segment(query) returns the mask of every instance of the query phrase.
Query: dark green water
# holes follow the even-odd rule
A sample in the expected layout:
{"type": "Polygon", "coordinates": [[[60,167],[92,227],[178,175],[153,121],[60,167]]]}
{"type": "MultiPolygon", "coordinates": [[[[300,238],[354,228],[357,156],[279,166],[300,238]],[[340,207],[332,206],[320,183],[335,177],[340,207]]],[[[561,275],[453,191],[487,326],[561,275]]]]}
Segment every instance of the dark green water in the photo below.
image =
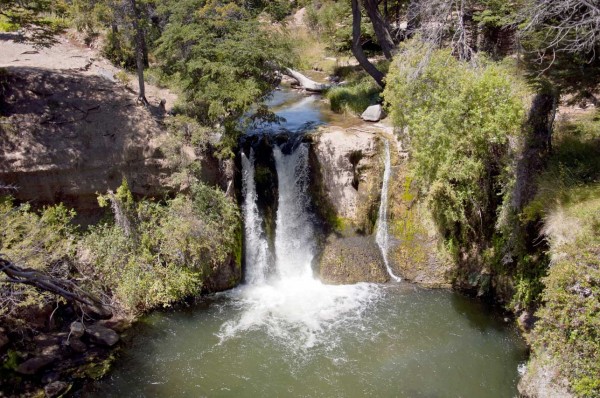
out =
{"type": "Polygon", "coordinates": [[[382,286],[364,285],[372,293],[369,299],[351,313],[321,322],[318,328],[310,330],[314,338],[307,345],[301,324],[265,316],[246,330],[239,330],[223,339],[224,325],[241,320],[250,305],[238,294],[220,295],[206,300],[184,311],[155,314],[145,319],[135,332],[136,336],[125,350],[110,376],[86,393],[98,397],[352,397],[512,397],[517,395],[518,365],[525,360],[525,347],[514,328],[489,312],[482,304],[451,292],[420,289],[411,285],[402,283],[382,286]]]}

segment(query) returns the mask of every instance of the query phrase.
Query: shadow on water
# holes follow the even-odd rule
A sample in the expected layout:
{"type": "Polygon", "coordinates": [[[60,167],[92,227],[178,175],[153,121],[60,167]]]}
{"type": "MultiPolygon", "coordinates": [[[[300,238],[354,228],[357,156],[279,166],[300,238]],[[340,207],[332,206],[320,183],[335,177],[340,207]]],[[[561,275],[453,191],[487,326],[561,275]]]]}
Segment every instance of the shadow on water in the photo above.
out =
{"type": "Polygon", "coordinates": [[[457,313],[465,317],[469,322],[472,327],[482,332],[485,332],[490,329],[497,331],[501,331],[506,329],[507,325],[498,307],[481,300],[466,296],[455,292],[451,297],[452,306],[457,313]]]}

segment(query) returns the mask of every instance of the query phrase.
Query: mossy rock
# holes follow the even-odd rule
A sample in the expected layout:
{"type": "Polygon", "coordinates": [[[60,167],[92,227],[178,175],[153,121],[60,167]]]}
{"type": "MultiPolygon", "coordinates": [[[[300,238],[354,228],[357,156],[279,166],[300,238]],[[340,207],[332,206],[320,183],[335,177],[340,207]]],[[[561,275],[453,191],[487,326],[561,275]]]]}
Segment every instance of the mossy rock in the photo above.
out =
{"type": "Polygon", "coordinates": [[[326,242],[320,261],[319,271],[321,280],[325,283],[332,284],[351,284],[361,282],[385,283],[390,279],[387,273],[381,253],[373,238],[369,237],[354,236],[341,238],[331,237],[326,242]]]}

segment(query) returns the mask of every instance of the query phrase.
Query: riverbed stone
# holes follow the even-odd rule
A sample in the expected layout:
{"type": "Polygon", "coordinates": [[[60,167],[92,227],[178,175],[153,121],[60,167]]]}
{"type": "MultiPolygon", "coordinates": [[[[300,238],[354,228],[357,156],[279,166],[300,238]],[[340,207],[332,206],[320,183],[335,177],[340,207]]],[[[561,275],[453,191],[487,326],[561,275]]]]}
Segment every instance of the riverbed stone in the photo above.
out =
{"type": "Polygon", "coordinates": [[[113,330],[102,326],[98,324],[95,324],[90,326],[86,327],[86,333],[90,338],[91,341],[95,343],[110,347],[114,346],[120,339],[118,334],[113,330]]]}
{"type": "Polygon", "coordinates": [[[85,332],[85,326],[80,322],[73,322],[70,326],[70,333],[71,337],[79,338],[83,336],[85,332]]]}
{"type": "Polygon", "coordinates": [[[389,276],[385,268],[383,258],[379,248],[372,237],[363,236],[341,237],[340,238],[334,237],[329,238],[321,256],[319,273],[322,281],[328,284],[351,284],[363,282],[383,283],[389,281],[389,276]]]}
{"type": "Polygon", "coordinates": [[[60,396],[66,392],[69,388],[69,384],[65,382],[61,381],[55,381],[51,383],[50,383],[44,387],[45,396],[48,398],[52,398],[60,396]]]}
{"type": "Polygon", "coordinates": [[[383,108],[381,105],[377,104],[378,105],[372,105],[367,108],[363,113],[361,116],[362,119],[369,122],[377,122],[381,120],[384,116],[384,113],[383,108]]]}
{"type": "Polygon", "coordinates": [[[44,368],[54,362],[55,358],[48,356],[40,356],[34,357],[29,359],[22,363],[17,367],[16,372],[21,374],[28,375],[32,375],[36,374],[44,368]]]}
{"type": "Polygon", "coordinates": [[[72,337],[71,339],[70,337],[68,344],[71,349],[75,352],[80,353],[84,353],[87,349],[87,348],[86,344],[82,342],[79,338],[76,338],[72,337]]]}

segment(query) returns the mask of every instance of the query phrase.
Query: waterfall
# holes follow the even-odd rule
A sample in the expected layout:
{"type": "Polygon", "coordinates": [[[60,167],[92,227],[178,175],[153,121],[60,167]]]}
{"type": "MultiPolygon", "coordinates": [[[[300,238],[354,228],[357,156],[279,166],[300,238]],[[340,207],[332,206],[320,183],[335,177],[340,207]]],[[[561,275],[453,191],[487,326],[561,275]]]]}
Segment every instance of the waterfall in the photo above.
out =
{"type": "Polygon", "coordinates": [[[388,187],[391,174],[391,159],[388,139],[384,141],[384,145],[385,165],[381,193],[381,197],[377,223],[376,241],[381,251],[387,271],[391,278],[395,281],[401,281],[401,278],[395,275],[390,267],[388,258],[389,246],[389,239],[387,217],[388,219],[388,187]]]}
{"type": "Polygon", "coordinates": [[[223,324],[218,334],[221,344],[242,333],[264,328],[270,337],[295,350],[302,350],[322,343],[332,348],[336,343],[335,327],[350,328],[359,322],[365,310],[381,296],[378,286],[365,283],[335,286],[326,285],[312,276],[312,263],[316,248],[315,231],[309,211],[311,200],[308,190],[310,181],[308,144],[300,144],[287,155],[278,147],[273,148],[278,182],[278,207],[275,226],[275,268],[271,273],[267,266],[270,255],[256,204],[256,189],[254,181],[254,155],[251,150],[249,159],[242,155],[245,237],[246,284],[226,293],[235,307],[241,310],[238,317],[223,324]]]}
{"type": "Polygon", "coordinates": [[[275,245],[276,267],[279,276],[283,278],[290,277],[312,277],[311,265],[314,254],[314,229],[307,210],[310,205],[309,187],[308,144],[302,144],[289,155],[284,155],[279,147],[274,147],[274,155],[276,166],[279,190],[278,209],[276,220],[276,234],[275,245]]]}
{"type": "Polygon", "coordinates": [[[250,149],[249,159],[242,151],[241,155],[242,167],[242,190],[244,201],[242,208],[244,221],[244,235],[246,270],[246,282],[252,284],[263,283],[266,279],[268,266],[269,250],[267,241],[262,226],[262,222],[257,205],[257,196],[255,178],[254,153],[253,149],[250,149]]]}

